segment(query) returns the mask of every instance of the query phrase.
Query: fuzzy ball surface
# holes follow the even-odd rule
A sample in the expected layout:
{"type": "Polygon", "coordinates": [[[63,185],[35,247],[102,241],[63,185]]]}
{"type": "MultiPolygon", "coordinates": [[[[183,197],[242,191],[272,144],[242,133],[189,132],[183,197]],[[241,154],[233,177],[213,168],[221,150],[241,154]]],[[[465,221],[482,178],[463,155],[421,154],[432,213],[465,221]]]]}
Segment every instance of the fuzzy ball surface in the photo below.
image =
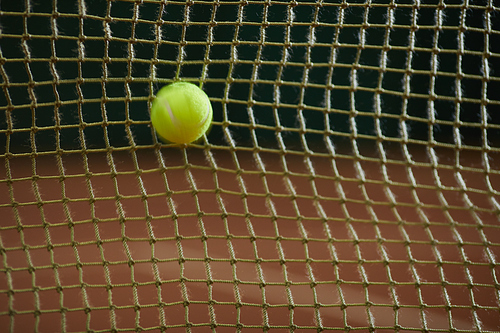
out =
{"type": "Polygon", "coordinates": [[[186,82],[175,82],[160,89],[157,94],[151,108],[151,121],[158,135],[164,140],[178,144],[190,143],[199,139],[210,127],[213,116],[213,110],[209,99],[205,92],[196,85],[186,82]]]}

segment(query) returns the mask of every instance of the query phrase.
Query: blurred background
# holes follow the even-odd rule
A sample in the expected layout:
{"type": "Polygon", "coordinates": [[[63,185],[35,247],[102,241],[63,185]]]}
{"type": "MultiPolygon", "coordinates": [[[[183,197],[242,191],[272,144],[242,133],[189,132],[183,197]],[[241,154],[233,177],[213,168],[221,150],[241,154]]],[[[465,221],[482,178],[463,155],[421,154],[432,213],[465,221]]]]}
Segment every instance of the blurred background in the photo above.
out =
{"type": "Polygon", "coordinates": [[[0,159],[0,328],[9,332],[206,331],[302,331],[342,330],[377,331],[493,332],[500,330],[499,275],[500,232],[498,195],[500,190],[500,5],[495,1],[190,1],[25,0],[0,2],[0,159]],[[159,142],[150,124],[149,107],[159,88],[179,79],[199,84],[210,98],[215,113],[212,128],[202,140],[187,146],[159,142]]]}
{"type": "Polygon", "coordinates": [[[298,128],[306,128],[305,138],[319,151],[326,151],[323,141],[326,134],[335,144],[348,143],[354,115],[357,133],[373,141],[377,137],[400,138],[403,129],[408,139],[426,142],[430,135],[436,142],[455,145],[457,129],[463,145],[482,145],[481,123],[485,112],[481,110],[481,100],[487,101],[488,141],[498,143],[499,106],[498,97],[498,23],[496,7],[477,4],[466,8],[459,2],[429,2],[365,3],[361,1],[346,3],[308,1],[299,3],[277,2],[196,2],[120,1],[59,1],[55,8],[52,1],[3,1],[2,6],[2,48],[4,88],[0,103],[6,111],[15,108],[15,112],[1,114],[1,146],[4,152],[7,138],[11,138],[10,152],[31,152],[30,131],[24,130],[36,126],[35,144],[42,150],[55,150],[59,141],[62,149],[80,149],[80,122],[86,123],[83,133],[89,148],[106,148],[103,120],[111,146],[150,145],[153,141],[149,123],[148,104],[159,88],[172,81],[182,79],[201,84],[212,100],[215,112],[214,125],[207,142],[222,146],[232,139],[239,145],[252,147],[255,135],[262,147],[279,148],[275,133],[280,125],[285,146],[301,148],[298,128]],[[406,114],[405,129],[401,128],[401,114],[406,114]]]}

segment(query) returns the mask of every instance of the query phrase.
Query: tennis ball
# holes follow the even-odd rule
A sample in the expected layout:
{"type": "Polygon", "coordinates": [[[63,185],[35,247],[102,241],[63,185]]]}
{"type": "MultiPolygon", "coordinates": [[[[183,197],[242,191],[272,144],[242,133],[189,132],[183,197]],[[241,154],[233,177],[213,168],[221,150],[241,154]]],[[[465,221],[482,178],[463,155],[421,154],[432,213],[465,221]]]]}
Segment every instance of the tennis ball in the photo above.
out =
{"type": "Polygon", "coordinates": [[[152,104],[151,111],[151,121],[157,133],[162,139],[175,143],[189,143],[197,140],[208,130],[211,124],[213,116],[213,110],[209,99],[205,92],[196,85],[186,82],[177,82],[161,88],[158,92],[152,104]]]}

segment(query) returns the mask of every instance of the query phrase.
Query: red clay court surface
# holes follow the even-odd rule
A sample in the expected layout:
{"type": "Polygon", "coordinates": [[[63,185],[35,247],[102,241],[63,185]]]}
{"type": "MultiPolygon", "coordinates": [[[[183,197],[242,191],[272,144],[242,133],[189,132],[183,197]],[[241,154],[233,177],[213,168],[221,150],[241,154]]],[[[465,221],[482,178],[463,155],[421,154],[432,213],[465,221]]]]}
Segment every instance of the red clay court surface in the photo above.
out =
{"type": "MultiPolygon", "coordinates": [[[[302,328],[295,331],[316,331],[319,313],[322,327],[341,329],[347,327],[363,331],[374,325],[381,332],[393,331],[396,324],[404,331],[421,331],[423,313],[428,330],[449,331],[451,322],[456,330],[476,330],[475,322],[480,321],[482,331],[497,331],[500,327],[498,279],[500,266],[491,262],[500,256],[500,231],[498,218],[492,206],[484,173],[467,170],[460,172],[470,191],[446,190],[459,187],[454,169],[413,165],[411,169],[417,188],[412,188],[405,163],[386,163],[387,171],[392,183],[387,185],[398,203],[394,206],[384,190],[380,161],[358,161],[346,155],[332,160],[324,157],[310,157],[316,175],[312,177],[303,156],[260,153],[265,172],[250,152],[237,152],[239,169],[229,151],[211,151],[214,160],[206,159],[201,150],[161,149],[165,170],[153,150],[136,152],[138,171],[129,152],[113,152],[113,162],[109,164],[106,154],[88,153],[88,170],[80,154],[62,155],[66,178],[61,178],[56,156],[36,156],[36,176],[33,181],[31,157],[16,157],[0,163],[0,216],[2,257],[0,279],[0,325],[6,332],[14,319],[14,332],[32,332],[37,325],[39,332],[60,332],[63,307],[68,332],[108,330],[112,328],[134,330],[137,324],[158,333],[162,322],[178,331],[185,331],[186,317],[194,331],[210,331],[211,312],[219,331],[234,332],[236,323],[241,323],[246,331],[262,331],[266,318],[271,331],[289,331],[290,322],[302,328]],[[327,217],[326,221],[319,215],[314,197],[327,217]],[[356,170],[358,165],[365,171],[365,183],[356,170]],[[6,162],[10,166],[12,183],[7,181],[6,162]],[[436,174],[444,190],[436,191],[436,174]],[[176,224],[168,199],[175,204],[176,224]],[[467,199],[474,205],[474,209],[465,208],[467,199]],[[68,200],[64,203],[61,180],[68,200]],[[284,160],[289,170],[284,177],[284,160]],[[315,313],[314,303],[322,304],[315,313]],[[449,205],[443,210],[443,197],[449,205]]],[[[463,154],[462,165],[482,168],[480,153],[463,154]]],[[[500,187],[499,174],[488,174],[490,185],[497,191],[500,187]]],[[[454,166],[453,155],[442,155],[439,163],[454,166]]],[[[414,152],[415,161],[429,163],[427,155],[414,152]]],[[[388,157],[402,162],[402,155],[394,154],[388,157]]]]}

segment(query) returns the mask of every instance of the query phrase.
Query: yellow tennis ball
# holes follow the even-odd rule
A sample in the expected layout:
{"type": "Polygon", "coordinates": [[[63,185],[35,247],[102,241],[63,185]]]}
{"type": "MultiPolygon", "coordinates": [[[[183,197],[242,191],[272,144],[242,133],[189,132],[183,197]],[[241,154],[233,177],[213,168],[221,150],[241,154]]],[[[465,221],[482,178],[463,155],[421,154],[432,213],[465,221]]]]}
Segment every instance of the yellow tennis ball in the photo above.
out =
{"type": "Polygon", "coordinates": [[[208,130],[211,124],[213,116],[213,110],[209,99],[205,92],[196,85],[186,82],[177,82],[161,88],[152,104],[151,111],[151,121],[157,133],[162,139],[175,143],[189,143],[197,140],[208,130]]]}

